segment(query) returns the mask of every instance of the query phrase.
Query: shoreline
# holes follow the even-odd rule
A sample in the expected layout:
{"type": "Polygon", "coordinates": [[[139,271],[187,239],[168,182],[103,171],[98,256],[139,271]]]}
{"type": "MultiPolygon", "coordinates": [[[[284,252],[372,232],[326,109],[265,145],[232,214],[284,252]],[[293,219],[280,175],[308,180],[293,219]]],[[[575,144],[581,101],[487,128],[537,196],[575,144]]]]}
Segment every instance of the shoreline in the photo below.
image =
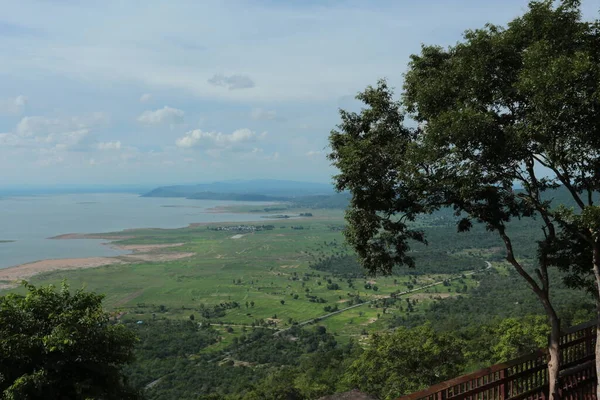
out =
{"type": "MultiPolygon", "coordinates": [[[[115,241],[135,239],[137,235],[128,233],[133,233],[138,230],[161,230],[195,228],[203,226],[218,224],[226,225],[243,223],[255,223],[260,224],[261,221],[243,221],[205,222],[189,223],[186,227],[174,228],[129,228],[118,232],[108,233],[69,233],[48,237],[49,240],[78,240],[85,239],[106,240],[101,244],[130,253],[116,256],[103,256],[72,258],[42,259],[0,269],[0,290],[12,289],[18,286],[21,281],[46,272],[86,269],[114,265],[124,265],[143,262],[166,262],[196,256],[194,252],[178,252],[174,251],[166,252],[161,250],[185,245],[185,243],[153,244],[116,244],[115,241]]],[[[227,206],[219,206],[211,209],[207,209],[208,213],[251,214],[243,211],[236,212],[229,210],[227,206]]]]}
{"type": "Polygon", "coordinates": [[[97,234],[75,233],[68,233],[66,234],[62,234],[55,236],[49,237],[46,239],[53,240],[61,240],[84,239],[94,239],[115,241],[131,239],[135,238],[135,236],[118,235],[102,234],[97,234]]]}
{"type": "Polygon", "coordinates": [[[116,258],[106,257],[91,257],[87,258],[74,258],[56,259],[40,260],[11,267],[0,269],[0,282],[3,281],[7,283],[0,283],[0,289],[8,289],[16,287],[21,281],[42,273],[61,270],[83,269],[118,264],[124,264],[125,262],[116,258]]]}
{"type": "MultiPolygon", "coordinates": [[[[84,269],[100,267],[112,265],[125,265],[143,262],[166,262],[194,256],[197,253],[189,252],[160,252],[164,249],[182,246],[186,243],[158,244],[122,245],[114,244],[109,242],[104,244],[112,247],[131,252],[128,254],[112,257],[92,257],[51,259],[39,260],[6,268],[0,269],[0,290],[16,288],[22,280],[26,280],[37,275],[49,272],[84,269]]],[[[69,234],[68,238],[83,238],[78,234],[69,234]]]]}

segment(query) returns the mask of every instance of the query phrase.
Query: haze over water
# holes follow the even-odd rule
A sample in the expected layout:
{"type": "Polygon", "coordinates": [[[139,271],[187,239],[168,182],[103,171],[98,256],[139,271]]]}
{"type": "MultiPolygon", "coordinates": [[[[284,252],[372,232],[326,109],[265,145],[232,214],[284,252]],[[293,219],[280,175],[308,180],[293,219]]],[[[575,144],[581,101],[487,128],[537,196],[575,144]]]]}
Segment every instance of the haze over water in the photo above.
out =
{"type": "Polygon", "coordinates": [[[261,205],[265,203],[247,203],[230,201],[192,200],[177,198],[152,198],[140,197],[136,194],[69,194],[67,195],[53,195],[0,198],[0,240],[15,240],[10,243],[0,243],[0,268],[4,268],[44,259],[114,256],[125,253],[102,244],[107,240],[78,239],[68,240],[51,240],[47,238],[68,233],[98,233],[119,231],[132,228],[173,228],[184,227],[191,223],[201,222],[264,221],[258,214],[211,213],[206,210],[215,207],[236,204],[252,204],[261,205]],[[178,207],[163,207],[169,205],[178,207]]]}

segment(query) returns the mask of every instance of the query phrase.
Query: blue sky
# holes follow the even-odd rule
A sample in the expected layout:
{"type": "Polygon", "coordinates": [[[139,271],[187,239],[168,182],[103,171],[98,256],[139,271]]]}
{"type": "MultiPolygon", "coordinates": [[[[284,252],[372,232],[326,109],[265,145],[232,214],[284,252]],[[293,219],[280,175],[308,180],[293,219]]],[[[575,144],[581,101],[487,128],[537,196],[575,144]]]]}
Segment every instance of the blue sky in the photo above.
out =
{"type": "MultiPolygon", "coordinates": [[[[235,179],[270,178],[327,182],[334,171],[325,158],[328,133],[338,122],[337,108],[357,107],[352,96],[381,77],[387,77],[392,85],[400,88],[409,55],[418,52],[421,44],[456,44],[465,29],[482,27],[486,22],[504,24],[526,10],[527,0],[273,1],[126,1],[22,0],[0,2],[3,12],[0,18],[0,153],[0,186],[20,184],[124,184],[128,183],[159,184],[235,179]]],[[[591,19],[599,14],[600,0],[583,0],[584,16],[591,19]]]]}

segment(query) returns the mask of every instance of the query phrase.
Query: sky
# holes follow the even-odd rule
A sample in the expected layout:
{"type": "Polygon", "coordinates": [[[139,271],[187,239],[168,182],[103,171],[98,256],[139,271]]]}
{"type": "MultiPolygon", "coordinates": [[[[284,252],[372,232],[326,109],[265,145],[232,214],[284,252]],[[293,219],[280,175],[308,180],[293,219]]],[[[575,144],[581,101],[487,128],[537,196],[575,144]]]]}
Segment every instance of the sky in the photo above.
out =
{"type": "MultiPolygon", "coordinates": [[[[339,123],[338,108],[357,109],[356,93],[385,76],[393,87],[400,88],[410,54],[418,53],[422,44],[452,45],[461,39],[464,30],[479,28],[488,22],[503,25],[526,10],[527,0],[385,0],[369,1],[295,0],[153,1],[0,0],[0,50],[3,56],[0,65],[0,187],[13,185],[106,184],[177,184],[232,179],[287,179],[328,183],[335,172],[326,158],[328,133],[339,123]]],[[[595,19],[600,8],[600,0],[583,0],[583,17],[595,19]]]]}

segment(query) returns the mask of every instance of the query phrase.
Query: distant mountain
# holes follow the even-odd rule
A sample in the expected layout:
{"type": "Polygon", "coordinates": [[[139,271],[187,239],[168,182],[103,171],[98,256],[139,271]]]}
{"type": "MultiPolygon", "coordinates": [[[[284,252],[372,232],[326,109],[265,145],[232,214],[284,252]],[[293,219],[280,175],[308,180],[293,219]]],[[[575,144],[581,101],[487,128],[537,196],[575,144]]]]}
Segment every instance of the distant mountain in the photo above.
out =
{"type": "Polygon", "coordinates": [[[206,184],[169,186],[159,187],[143,195],[143,197],[170,197],[201,198],[209,198],[216,199],[216,197],[196,197],[199,196],[212,196],[212,194],[243,194],[259,196],[270,196],[292,198],[310,195],[330,195],[335,193],[332,184],[279,180],[246,180],[244,181],[220,181],[206,184]]]}

